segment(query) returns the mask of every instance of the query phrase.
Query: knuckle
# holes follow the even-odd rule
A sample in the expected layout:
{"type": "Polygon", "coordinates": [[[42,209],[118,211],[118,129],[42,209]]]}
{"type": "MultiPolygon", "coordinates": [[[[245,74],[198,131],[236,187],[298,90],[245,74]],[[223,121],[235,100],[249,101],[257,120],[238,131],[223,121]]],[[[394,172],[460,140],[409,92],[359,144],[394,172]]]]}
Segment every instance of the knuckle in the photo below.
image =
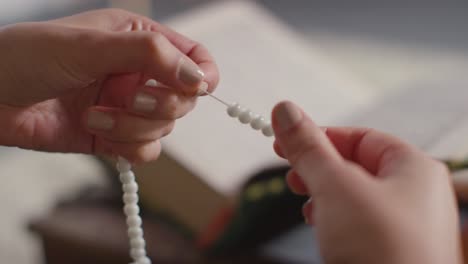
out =
{"type": "Polygon", "coordinates": [[[175,126],[175,122],[170,122],[163,130],[162,137],[164,137],[170,134],[173,130],[175,126]]]}
{"type": "Polygon", "coordinates": [[[142,40],[143,42],[144,50],[148,53],[151,58],[159,58],[161,55],[161,49],[162,43],[166,41],[166,40],[163,34],[159,32],[153,32],[149,34],[145,34],[142,40]]]}
{"type": "Polygon", "coordinates": [[[307,140],[309,141],[301,142],[303,144],[296,144],[290,148],[288,155],[287,155],[290,162],[293,164],[297,163],[301,158],[310,154],[314,156],[320,156],[323,154],[325,154],[320,146],[320,144],[314,141],[313,141],[307,140]]]}

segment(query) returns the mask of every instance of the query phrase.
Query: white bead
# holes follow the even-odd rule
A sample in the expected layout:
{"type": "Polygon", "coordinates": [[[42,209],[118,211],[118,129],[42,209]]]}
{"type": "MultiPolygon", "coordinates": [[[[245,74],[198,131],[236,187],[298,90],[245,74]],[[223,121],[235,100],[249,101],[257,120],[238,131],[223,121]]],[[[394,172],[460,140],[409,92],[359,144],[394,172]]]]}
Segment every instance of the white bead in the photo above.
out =
{"type": "Polygon", "coordinates": [[[142,257],[144,258],[140,258],[137,260],[137,264],[151,264],[151,260],[147,257],[142,257]]]}
{"type": "Polygon", "coordinates": [[[127,231],[128,235],[130,239],[139,237],[143,236],[143,231],[141,227],[130,227],[127,231]]]}
{"type": "Polygon", "coordinates": [[[138,195],[135,193],[125,193],[123,196],[124,205],[125,204],[133,204],[138,202],[138,195]]]}
{"type": "Polygon", "coordinates": [[[130,244],[131,248],[144,248],[145,246],[145,240],[141,237],[138,237],[130,239],[130,244]]]}
{"type": "Polygon", "coordinates": [[[152,79],[149,79],[145,84],[145,86],[156,87],[157,87],[157,83],[158,84],[156,80],[152,79]]]}
{"type": "Polygon", "coordinates": [[[117,169],[120,173],[127,172],[130,170],[131,170],[131,164],[125,159],[121,157],[118,157],[117,169]]]}
{"type": "Polygon", "coordinates": [[[131,257],[135,260],[140,259],[138,258],[142,258],[146,256],[146,250],[144,249],[131,249],[130,252],[131,257]]]}
{"type": "Polygon", "coordinates": [[[128,226],[134,227],[141,226],[142,222],[142,220],[140,216],[136,215],[131,215],[133,216],[128,216],[126,220],[128,226]]]}
{"type": "Polygon", "coordinates": [[[128,172],[124,172],[119,175],[120,181],[125,184],[126,183],[132,182],[135,181],[135,176],[133,172],[131,171],[126,171],[128,172]]]}
{"type": "Polygon", "coordinates": [[[253,116],[253,112],[248,109],[244,109],[241,113],[238,118],[241,123],[245,124],[249,123],[252,120],[253,116]]]}
{"type": "Polygon", "coordinates": [[[138,186],[135,181],[123,184],[122,188],[125,194],[126,193],[136,193],[138,190],[138,186]]]}
{"type": "Polygon", "coordinates": [[[263,128],[262,127],[262,132],[266,137],[270,137],[274,135],[274,132],[270,123],[266,123],[268,124],[263,128]]]}
{"type": "Polygon", "coordinates": [[[239,116],[241,112],[241,108],[239,104],[237,103],[232,103],[227,109],[227,111],[228,115],[234,118],[239,116]]]}
{"type": "Polygon", "coordinates": [[[256,130],[259,130],[265,127],[266,124],[267,126],[267,121],[261,116],[256,116],[251,122],[251,127],[256,130]]]}
{"type": "Polygon", "coordinates": [[[136,204],[128,204],[124,206],[124,212],[127,216],[134,215],[138,215],[140,211],[140,209],[138,205],[136,204]]]}

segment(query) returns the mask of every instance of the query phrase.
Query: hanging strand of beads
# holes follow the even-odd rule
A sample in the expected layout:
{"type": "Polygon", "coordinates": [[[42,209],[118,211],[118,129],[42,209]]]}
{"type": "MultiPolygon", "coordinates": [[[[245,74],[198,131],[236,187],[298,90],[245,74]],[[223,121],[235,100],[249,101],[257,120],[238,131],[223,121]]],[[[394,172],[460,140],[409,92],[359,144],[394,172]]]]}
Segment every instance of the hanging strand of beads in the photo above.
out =
{"type": "Polygon", "coordinates": [[[151,264],[151,262],[147,255],[145,247],[146,245],[143,235],[142,220],[139,214],[140,213],[140,209],[138,205],[138,186],[134,174],[131,169],[131,164],[125,159],[119,156],[117,164],[117,169],[119,173],[119,177],[122,184],[124,209],[123,209],[126,216],[127,230],[130,247],[130,255],[134,262],[130,264],[151,264]]]}

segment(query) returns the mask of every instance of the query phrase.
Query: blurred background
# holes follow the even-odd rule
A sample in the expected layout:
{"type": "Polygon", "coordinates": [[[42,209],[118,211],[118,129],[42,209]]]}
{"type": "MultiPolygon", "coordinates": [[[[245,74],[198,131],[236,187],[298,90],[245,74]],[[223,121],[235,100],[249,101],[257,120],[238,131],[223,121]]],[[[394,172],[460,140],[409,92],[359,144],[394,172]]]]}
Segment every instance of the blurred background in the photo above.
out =
{"type": "MultiPolygon", "coordinates": [[[[448,116],[466,114],[468,110],[456,98],[466,98],[468,79],[468,34],[466,33],[468,1],[317,1],[257,0],[254,5],[271,15],[297,36],[304,47],[336,67],[340,71],[360,83],[362,93],[372,94],[370,102],[364,110],[356,111],[345,123],[369,125],[381,128],[397,134],[444,158],[463,158],[466,150],[453,149],[461,145],[456,136],[462,131],[467,131],[466,121],[447,124],[443,134],[434,127],[426,128],[426,133],[432,135],[427,141],[418,141],[420,134],[414,134],[413,120],[424,119],[427,112],[422,111],[397,123],[388,124],[388,119],[397,122],[403,113],[391,110],[399,106],[411,113],[426,90],[431,102],[459,102],[459,107],[443,112],[448,116]],[[368,114],[372,112],[388,114],[387,121],[368,114]]],[[[51,224],[58,202],[80,200],[97,201],[101,204],[112,204],[115,186],[111,176],[115,176],[107,162],[89,156],[77,155],[46,154],[12,148],[0,148],[0,159],[2,182],[0,186],[0,196],[3,202],[0,223],[0,259],[17,264],[50,263],[71,262],[57,256],[57,240],[52,247],[54,238],[60,237],[59,241],[65,241],[60,232],[72,231],[67,237],[80,237],[80,230],[73,230],[81,222],[72,222],[82,214],[85,219],[88,211],[81,212],[69,219],[72,225],[56,231],[51,224]]],[[[225,1],[191,0],[107,0],[17,0],[0,2],[0,25],[28,21],[37,21],[60,17],[88,10],[109,7],[119,7],[151,17],[158,21],[177,23],[177,16],[219,4],[225,1]]],[[[283,225],[281,233],[258,240],[258,247],[255,253],[271,261],[284,261],[288,263],[320,263],[314,247],[313,232],[295,219],[283,225]]],[[[75,243],[73,247],[75,254],[81,255],[79,250],[86,244],[75,243]]],[[[104,253],[95,253],[96,258],[106,263],[104,253]]],[[[190,244],[194,241],[193,236],[180,236],[190,244]]],[[[120,248],[109,246],[106,252],[110,254],[120,248]]],[[[421,105],[425,110],[431,109],[431,104],[421,105]]],[[[80,262],[93,263],[90,259],[82,258],[80,262]]],[[[190,249],[191,254],[198,255],[198,250],[190,249]]],[[[244,190],[249,194],[251,189],[246,185],[244,190]]],[[[88,241],[83,234],[79,241],[88,241]]],[[[94,226],[93,233],[102,232],[94,226]]]]}

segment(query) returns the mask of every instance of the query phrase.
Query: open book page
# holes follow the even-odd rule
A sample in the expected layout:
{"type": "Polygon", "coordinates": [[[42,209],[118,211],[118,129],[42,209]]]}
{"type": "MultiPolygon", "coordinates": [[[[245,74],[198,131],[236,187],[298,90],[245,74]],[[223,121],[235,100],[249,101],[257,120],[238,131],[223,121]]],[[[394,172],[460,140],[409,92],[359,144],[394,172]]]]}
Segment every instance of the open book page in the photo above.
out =
{"type": "Polygon", "coordinates": [[[449,81],[445,80],[429,83],[418,83],[407,89],[400,89],[398,93],[388,97],[351,118],[346,119],[345,123],[349,125],[370,127],[382,130],[395,135],[419,147],[438,158],[458,158],[464,156],[468,150],[468,81],[449,81]]]}
{"type": "MultiPolygon", "coordinates": [[[[272,107],[281,100],[288,99],[299,103],[320,123],[332,124],[342,116],[370,102],[374,95],[363,91],[370,91],[318,54],[311,46],[305,45],[299,37],[280,21],[260,7],[250,2],[238,1],[217,3],[176,17],[166,24],[204,44],[216,59],[221,73],[221,81],[214,94],[228,101],[236,101],[255,112],[269,118],[272,107]]],[[[274,154],[272,148],[273,138],[265,138],[261,133],[226,115],[226,107],[209,97],[201,97],[194,111],[177,122],[175,130],[163,142],[163,149],[218,191],[232,194],[250,175],[258,170],[281,162],[274,154]]]]}

